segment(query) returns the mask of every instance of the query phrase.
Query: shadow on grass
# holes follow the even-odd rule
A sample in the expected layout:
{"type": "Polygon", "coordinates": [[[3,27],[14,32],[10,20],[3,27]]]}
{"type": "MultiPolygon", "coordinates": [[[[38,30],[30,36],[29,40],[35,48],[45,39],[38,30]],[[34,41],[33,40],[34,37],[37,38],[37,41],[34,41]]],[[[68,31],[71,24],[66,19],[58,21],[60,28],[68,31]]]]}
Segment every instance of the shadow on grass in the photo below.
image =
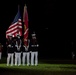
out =
{"type": "Polygon", "coordinates": [[[53,60],[49,59],[51,60],[44,59],[46,60],[41,59],[43,60],[39,60],[39,63],[43,63],[47,64],[45,63],[50,64],[76,64],[76,60],[67,60],[69,59],[65,60],[56,60],[58,59],[53,60]]]}
{"type": "Polygon", "coordinates": [[[10,69],[0,68],[0,75],[76,75],[76,72],[72,72],[68,71],[70,72],[65,71],[67,72],[59,71],[44,71],[40,70],[42,71],[36,70],[31,70],[25,69],[27,70],[15,69],[10,69]]]}
{"type": "MultiPolygon", "coordinates": [[[[35,70],[31,69],[24,69],[10,68],[1,68],[0,66],[0,75],[76,75],[76,71],[71,72],[73,71],[51,71],[41,70],[37,70],[33,69],[35,70]]],[[[66,63],[71,64],[69,63],[74,64],[76,63],[76,60],[39,60],[39,63],[46,63],[55,64],[53,63],[58,64],[64,64],[66,63]]],[[[6,63],[6,58],[2,58],[2,60],[0,60],[0,63],[6,63]]],[[[62,68],[75,69],[76,69],[76,67],[70,67],[64,66],[66,67],[59,67],[62,68]]],[[[44,67],[46,68],[49,68],[50,69],[49,65],[48,67],[44,67]]],[[[25,67],[26,67],[26,66],[25,65],[25,67]]]]}

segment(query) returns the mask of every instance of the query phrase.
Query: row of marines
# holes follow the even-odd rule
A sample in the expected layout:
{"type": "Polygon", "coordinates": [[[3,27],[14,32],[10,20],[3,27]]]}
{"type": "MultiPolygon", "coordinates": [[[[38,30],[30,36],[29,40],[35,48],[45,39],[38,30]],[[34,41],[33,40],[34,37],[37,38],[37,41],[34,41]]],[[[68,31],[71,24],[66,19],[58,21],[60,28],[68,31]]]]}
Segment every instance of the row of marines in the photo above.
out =
{"type": "Polygon", "coordinates": [[[38,64],[38,49],[39,45],[36,38],[36,34],[32,34],[32,36],[31,40],[26,40],[28,41],[27,45],[24,45],[22,40],[21,39],[20,35],[18,34],[17,36],[13,38],[13,36],[12,35],[8,35],[8,38],[6,42],[7,48],[7,66],[11,65],[10,66],[16,65],[14,66],[20,66],[22,64],[24,67],[27,62],[27,66],[32,65],[33,65],[37,66],[38,64]]]}

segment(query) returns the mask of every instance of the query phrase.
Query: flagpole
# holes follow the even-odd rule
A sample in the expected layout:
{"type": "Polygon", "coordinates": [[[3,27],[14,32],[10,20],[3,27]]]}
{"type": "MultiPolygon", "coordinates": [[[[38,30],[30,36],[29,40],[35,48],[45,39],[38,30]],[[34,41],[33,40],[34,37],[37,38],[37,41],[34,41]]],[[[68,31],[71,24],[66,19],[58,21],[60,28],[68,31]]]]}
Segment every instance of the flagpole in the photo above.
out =
{"type": "Polygon", "coordinates": [[[18,7],[18,11],[20,7],[20,6],[19,4],[18,7]]]}
{"type": "Polygon", "coordinates": [[[24,25],[23,18],[24,6],[22,6],[22,11],[21,9],[22,13],[21,11],[22,15],[21,14],[22,18],[21,16],[22,20],[22,38],[21,36],[22,41],[22,45],[24,45],[23,40],[24,42],[23,38],[24,40],[24,25]]]}
{"type": "Polygon", "coordinates": [[[24,10],[25,4],[23,7],[23,12],[22,17],[23,15],[22,20],[22,29],[23,27],[22,31],[23,29],[22,35],[23,33],[22,41],[23,39],[23,46],[24,44],[24,20],[25,22],[24,17],[25,11],[24,10]]]}
{"type": "Polygon", "coordinates": [[[23,17],[23,21],[24,27],[23,25],[24,29],[24,38],[23,36],[24,45],[27,45],[28,41],[28,18],[27,7],[25,3],[24,8],[23,17]]]}
{"type": "MultiPolygon", "coordinates": [[[[24,39],[23,33],[24,35],[24,31],[23,24],[24,26],[23,17],[23,12],[21,12],[21,17],[22,15],[21,19],[22,25],[22,36],[20,36],[22,41],[22,46],[23,44],[23,37],[24,39]]],[[[24,10],[20,8],[20,5],[18,5],[18,10],[22,11],[24,10]]]]}

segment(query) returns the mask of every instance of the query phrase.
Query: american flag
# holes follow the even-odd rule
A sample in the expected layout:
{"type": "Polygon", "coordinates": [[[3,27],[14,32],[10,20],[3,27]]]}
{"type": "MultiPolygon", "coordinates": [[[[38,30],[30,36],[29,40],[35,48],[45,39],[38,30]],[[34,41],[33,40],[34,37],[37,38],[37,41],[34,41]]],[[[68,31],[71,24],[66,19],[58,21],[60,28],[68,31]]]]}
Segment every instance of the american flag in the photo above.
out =
{"type": "Polygon", "coordinates": [[[24,28],[24,45],[26,45],[27,47],[28,43],[28,17],[27,6],[25,4],[24,9],[23,16],[24,28]]]}
{"type": "Polygon", "coordinates": [[[17,37],[16,36],[18,33],[21,37],[22,35],[22,25],[20,12],[18,7],[18,11],[12,23],[8,28],[6,32],[6,38],[8,38],[8,35],[13,35],[13,37],[17,37]]]}

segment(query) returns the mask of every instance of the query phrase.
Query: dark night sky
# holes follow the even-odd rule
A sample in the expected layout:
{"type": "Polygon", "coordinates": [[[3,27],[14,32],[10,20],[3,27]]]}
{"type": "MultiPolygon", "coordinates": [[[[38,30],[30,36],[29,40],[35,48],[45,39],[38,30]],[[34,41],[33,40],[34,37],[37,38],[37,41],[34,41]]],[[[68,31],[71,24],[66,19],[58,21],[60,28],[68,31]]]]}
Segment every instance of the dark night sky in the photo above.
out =
{"type": "Polygon", "coordinates": [[[66,57],[68,53],[68,57],[70,55],[71,47],[70,45],[71,41],[74,41],[75,44],[76,39],[75,35],[76,33],[75,22],[74,17],[75,19],[75,7],[73,3],[69,1],[70,2],[66,2],[60,1],[62,2],[55,0],[47,0],[43,1],[39,0],[17,0],[19,1],[15,0],[11,1],[12,0],[8,1],[4,1],[2,0],[2,2],[0,2],[0,43],[1,41],[4,45],[5,43],[5,32],[13,20],[17,12],[17,5],[20,4],[21,12],[22,15],[23,11],[23,7],[26,2],[28,12],[29,20],[29,25],[30,33],[35,30],[37,34],[38,41],[40,45],[40,49],[39,50],[41,58],[43,55],[45,59],[46,57],[53,58],[57,58],[55,57],[61,58],[59,57],[63,58],[67,58],[66,57]]]}

